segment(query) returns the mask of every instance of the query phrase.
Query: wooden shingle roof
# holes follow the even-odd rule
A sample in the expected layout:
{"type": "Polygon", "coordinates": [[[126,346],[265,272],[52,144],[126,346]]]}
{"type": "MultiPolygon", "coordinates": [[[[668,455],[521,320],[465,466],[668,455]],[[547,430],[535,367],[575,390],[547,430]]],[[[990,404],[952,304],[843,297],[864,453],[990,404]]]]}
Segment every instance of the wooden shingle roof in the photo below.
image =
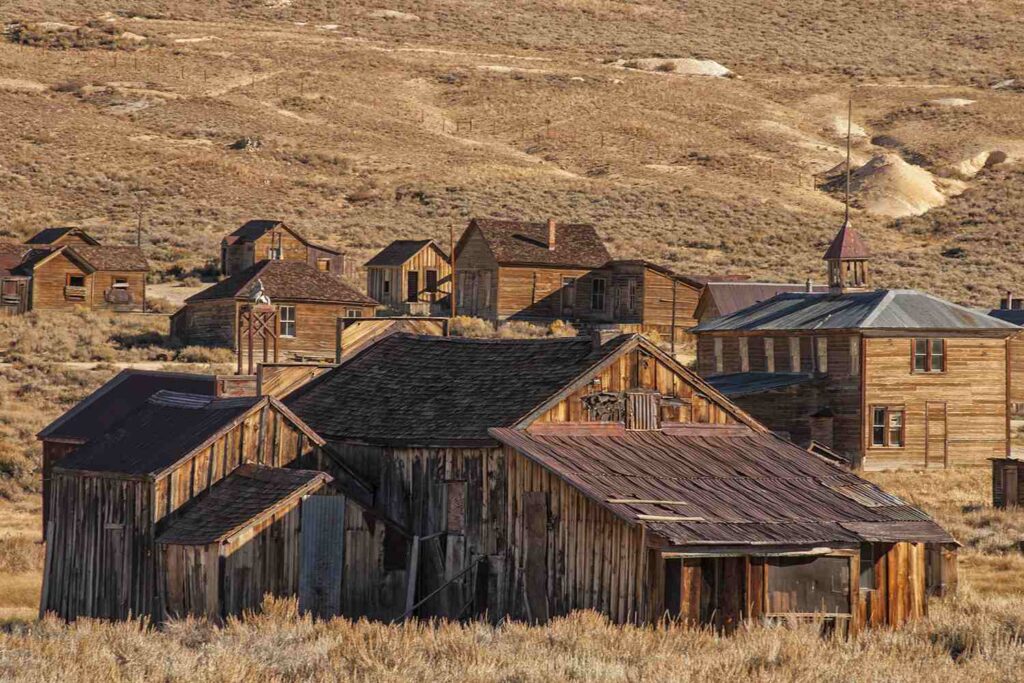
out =
{"type": "MultiPolygon", "coordinates": [[[[436,244],[433,239],[424,240],[397,240],[392,242],[365,263],[366,267],[400,266],[414,256],[421,250],[429,245],[436,244]]],[[[444,259],[447,260],[447,254],[444,259]]]]}
{"type": "Polygon", "coordinates": [[[593,226],[589,224],[556,223],[556,238],[553,250],[548,248],[548,227],[546,223],[527,222],[518,220],[504,220],[484,218],[473,218],[467,228],[466,235],[474,227],[479,230],[499,264],[519,264],[561,266],[575,266],[583,268],[598,268],[610,261],[610,254],[593,226]]]}
{"type": "Polygon", "coordinates": [[[380,341],[286,398],[284,403],[323,438],[393,444],[424,445],[493,445],[487,429],[513,425],[596,365],[617,354],[634,336],[622,335],[597,348],[589,337],[545,339],[489,340],[422,336],[398,333],[380,341]]]}
{"type": "Polygon", "coordinates": [[[348,285],[337,277],[319,270],[303,261],[264,260],[186,299],[186,303],[209,300],[228,299],[246,300],[250,298],[258,281],[262,281],[265,292],[272,302],[295,300],[375,306],[376,301],[348,285]]]}
{"type": "Polygon", "coordinates": [[[225,237],[223,241],[227,244],[254,242],[267,232],[279,226],[288,232],[305,245],[329,253],[340,255],[340,251],[318,244],[312,243],[301,234],[281,220],[255,219],[247,222],[225,237]]]}
{"type": "Polygon", "coordinates": [[[76,245],[66,246],[67,251],[81,258],[95,271],[128,271],[133,272],[148,271],[148,263],[141,248],[133,246],[85,245],[76,245]]]}
{"type": "Polygon", "coordinates": [[[325,472],[270,467],[245,463],[237,468],[172,522],[156,540],[159,544],[202,545],[222,541],[251,525],[259,522],[275,512],[328,483],[332,478],[325,472]]]}
{"type": "Polygon", "coordinates": [[[138,409],[153,395],[162,390],[198,395],[213,396],[216,390],[216,377],[209,375],[127,369],[121,372],[42,430],[37,436],[42,439],[50,439],[85,443],[105,433],[128,414],[138,409]]]}
{"type": "Polygon", "coordinates": [[[98,241],[82,229],[77,227],[53,227],[43,229],[24,242],[31,245],[53,245],[61,239],[69,234],[73,234],[92,245],[99,245],[98,241]]]}
{"type": "Polygon", "coordinates": [[[531,430],[491,429],[491,435],[556,475],[627,522],[640,524],[672,546],[712,545],[857,544],[863,541],[903,541],[955,543],[954,539],[922,511],[853,474],[778,437],[739,425],[678,425],[655,431],[629,432],[620,426],[601,425],[600,430],[576,425],[545,425],[531,430]]]}

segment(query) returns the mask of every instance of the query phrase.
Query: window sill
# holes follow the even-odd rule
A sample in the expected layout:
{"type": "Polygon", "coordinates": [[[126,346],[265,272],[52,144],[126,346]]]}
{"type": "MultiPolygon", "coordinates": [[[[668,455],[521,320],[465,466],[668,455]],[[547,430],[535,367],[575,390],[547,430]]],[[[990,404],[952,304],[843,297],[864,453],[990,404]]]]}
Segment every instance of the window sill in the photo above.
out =
{"type": "Polygon", "coordinates": [[[284,339],[292,339],[296,338],[296,335],[291,335],[281,334],[280,333],[279,338],[284,339]]]}
{"type": "Polygon", "coordinates": [[[902,445],[898,446],[869,445],[868,450],[891,451],[896,451],[903,450],[907,447],[902,445]]]}

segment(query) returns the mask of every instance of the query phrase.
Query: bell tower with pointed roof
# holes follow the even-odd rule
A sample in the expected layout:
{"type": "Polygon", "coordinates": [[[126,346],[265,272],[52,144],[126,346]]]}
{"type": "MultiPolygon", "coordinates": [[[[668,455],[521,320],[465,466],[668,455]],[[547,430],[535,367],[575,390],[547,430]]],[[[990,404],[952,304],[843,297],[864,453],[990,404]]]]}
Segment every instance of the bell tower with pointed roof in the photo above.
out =
{"type": "Polygon", "coordinates": [[[870,286],[868,267],[870,253],[865,241],[852,227],[848,218],[847,218],[824,255],[828,270],[828,281],[830,293],[836,294],[854,291],[867,291],[870,286]]]}

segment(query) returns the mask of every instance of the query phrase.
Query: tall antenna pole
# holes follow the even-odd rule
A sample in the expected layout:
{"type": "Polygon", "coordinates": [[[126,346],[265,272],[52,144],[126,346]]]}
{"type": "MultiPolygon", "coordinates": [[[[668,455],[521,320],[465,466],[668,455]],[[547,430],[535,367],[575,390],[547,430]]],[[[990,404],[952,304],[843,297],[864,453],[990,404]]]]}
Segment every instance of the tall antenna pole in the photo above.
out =
{"type": "Polygon", "coordinates": [[[142,220],[143,222],[143,201],[141,197],[138,199],[137,218],[137,233],[136,237],[137,247],[141,248],[142,220]]]}
{"type": "Polygon", "coordinates": [[[844,225],[849,223],[850,213],[850,198],[851,176],[851,148],[852,126],[852,94],[847,104],[848,106],[846,165],[845,194],[845,216],[844,225]]]}

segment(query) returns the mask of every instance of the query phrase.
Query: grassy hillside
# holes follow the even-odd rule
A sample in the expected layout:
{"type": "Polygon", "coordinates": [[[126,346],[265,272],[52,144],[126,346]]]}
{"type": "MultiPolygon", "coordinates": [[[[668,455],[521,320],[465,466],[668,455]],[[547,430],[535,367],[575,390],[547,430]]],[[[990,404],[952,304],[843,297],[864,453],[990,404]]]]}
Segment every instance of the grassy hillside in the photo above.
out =
{"type": "Polygon", "coordinates": [[[693,273],[739,272],[772,279],[824,278],[820,254],[841,219],[841,194],[828,171],[843,161],[846,99],[854,98],[854,163],[859,167],[886,154],[906,164],[868,169],[854,196],[855,219],[878,251],[879,283],[924,287],[966,303],[986,305],[1023,275],[1019,260],[990,240],[975,242],[958,258],[941,255],[979,231],[960,221],[965,214],[986,214],[985,237],[1015,229],[1021,178],[1015,163],[1024,153],[1024,125],[1017,114],[1024,86],[1024,54],[1015,47],[1024,19],[1015,2],[927,3],[604,2],[600,1],[426,2],[135,2],[112,15],[105,4],[45,2],[4,2],[3,19],[23,23],[0,47],[0,107],[8,123],[0,133],[0,236],[21,237],[44,225],[73,223],[91,226],[109,242],[131,240],[141,204],[148,254],[165,274],[199,271],[216,258],[218,237],[249,217],[277,217],[362,259],[391,239],[426,235],[444,239],[474,214],[595,221],[616,254],[654,258],[693,273]],[[688,57],[716,61],[734,72],[735,79],[686,75],[688,57]],[[917,219],[875,212],[924,208],[948,200],[917,219]],[[259,142],[251,152],[229,148],[245,138],[259,142]]]}

